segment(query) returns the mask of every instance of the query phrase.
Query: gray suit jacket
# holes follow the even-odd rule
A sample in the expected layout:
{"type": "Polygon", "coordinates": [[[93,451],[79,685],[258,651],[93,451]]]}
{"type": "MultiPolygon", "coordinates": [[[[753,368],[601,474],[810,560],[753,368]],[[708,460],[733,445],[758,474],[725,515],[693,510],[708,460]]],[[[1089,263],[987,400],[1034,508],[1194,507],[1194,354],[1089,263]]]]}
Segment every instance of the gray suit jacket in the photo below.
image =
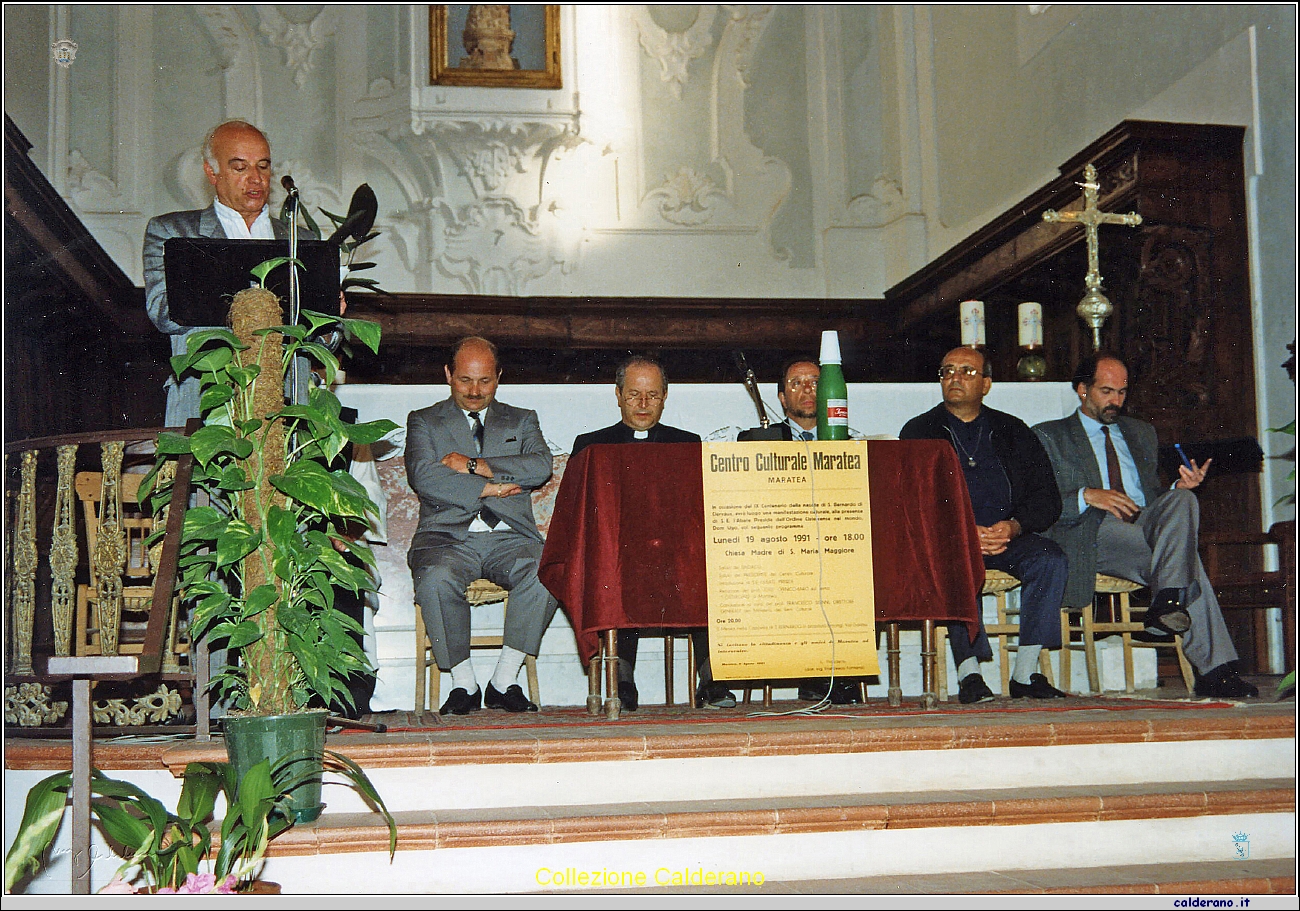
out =
{"type": "MultiPolygon", "coordinates": [[[[201,237],[222,238],[227,237],[216,213],[215,202],[206,209],[174,212],[151,218],[146,229],[143,248],[143,261],[147,314],[159,331],[170,336],[172,355],[185,354],[188,335],[207,327],[181,326],[172,319],[169,311],[164,266],[164,245],[167,240],[176,237],[201,237]]],[[[168,426],[182,426],[187,418],[199,416],[199,382],[197,377],[188,377],[178,385],[174,377],[167,380],[167,399],[166,422],[168,426]]],[[[272,216],[271,222],[275,239],[288,239],[288,227],[272,216]]],[[[299,230],[299,237],[310,236],[299,230]]]]}
{"type": "Polygon", "coordinates": [[[479,496],[488,480],[480,476],[457,472],[443,465],[440,459],[453,452],[472,456],[476,448],[467,419],[451,397],[430,407],[409,413],[405,458],[407,477],[420,502],[420,515],[411,551],[420,546],[423,532],[446,533],[463,542],[468,536],[468,527],[482,505],[486,505],[516,532],[541,541],[542,537],[536,526],[529,492],[545,484],[552,474],[552,457],[541,432],[536,413],[494,401],[487,410],[484,425],[483,454],[479,457],[491,466],[494,482],[519,484],[525,492],[510,497],[481,500],[479,496]]]}
{"type": "MultiPolygon", "coordinates": [[[[1081,488],[1102,488],[1106,486],[1095,454],[1077,412],[1064,418],[1035,425],[1033,429],[1043,444],[1053,468],[1063,507],[1060,519],[1045,534],[1060,545],[1069,559],[1069,573],[1064,600],[1066,606],[1081,606],[1091,603],[1094,594],[1097,557],[1096,543],[1098,530],[1106,512],[1093,506],[1079,511],[1078,492],[1081,488]]],[[[1121,416],[1117,423],[1136,465],[1147,503],[1153,503],[1164,491],[1157,474],[1157,436],[1153,426],[1138,419],[1121,416]]]]}

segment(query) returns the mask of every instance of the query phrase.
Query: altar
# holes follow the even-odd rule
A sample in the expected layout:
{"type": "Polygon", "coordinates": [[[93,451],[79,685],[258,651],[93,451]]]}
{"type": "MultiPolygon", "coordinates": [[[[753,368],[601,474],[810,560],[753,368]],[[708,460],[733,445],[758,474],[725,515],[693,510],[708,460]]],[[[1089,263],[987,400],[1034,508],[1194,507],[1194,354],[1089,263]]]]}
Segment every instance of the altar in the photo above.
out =
{"type": "MultiPolygon", "coordinates": [[[[382,582],[370,642],[379,672],[372,709],[412,709],[414,697],[415,657],[413,591],[405,556],[418,519],[418,502],[406,482],[402,451],[404,430],[393,433],[389,447],[376,446],[377,467],[387,497],[388,544],[374,547],[382,582]]],[[[497,391],[499,401],[535,410],[553,458],[555,475],[534,495],[534,510],[543,535],[550,533],[552,508],[575,436],[620,420],[611,382],[566,385],[502,384],[497,391]]],[[[706,441],[733,441],[739,432],[758,424],[754,407],[742,384],[670,384],[662,422],[698,433],[706,441]]],[[[907,420],[939,402],[938,381],[928,384],[849,384],[850,427],[855,438],[894,438],[907,420]]],[[[542,703],[549,705],[585,705],[587,685],[573,629],[559,611],[544,638],[537,661],[542,703]]],[[[448,397],[446,385],[358,385],[339,386],[338,395],[343,404],[357,409],[360,422],[387,418],[404,427],[408,413],[448,397]]],[[[1015,415],[1030,425],[1065,415],[1077,406],[1077,399],[1067,383],[995,382],[985,404],[1015,415]]],[[[646,704],[664,700],[663,640],[649,637],[642,644],[637,673],[638,687],[646,704]]],[[[919,632],[904,633],[901,683],[905,693],[920,693],[919,632]]],[[[474,632],[500,631],[504,615],[500,603],[474,608],[474,632]]],[[[680,639],[674,698],[679,703],[689,700],[685,669],[685,641],[680,639]]],[[[473,659],[479,680],[486,679],[495,663],[495,653],[476,649],[473,659]]],[[[770,416],[781,415],[773,384],[759,384],[770,416]]],[[[1138,686],[1155,684],[1154,660],[1138,668],[1138,686]]],[[[884,675],[868,689],[871,696],[884,696],[889,683],[884,675]]],[[[997,686],[997,671],[988,665],[991,686],[997,686]]],[[[985,598],[986,616],[992,617],[992,598],[985,598]]],[[[1103,648],[1103,676],[1109,665],[1103,648]]],[[[777,690],[777,698],[794,695],[777,690]]]]}

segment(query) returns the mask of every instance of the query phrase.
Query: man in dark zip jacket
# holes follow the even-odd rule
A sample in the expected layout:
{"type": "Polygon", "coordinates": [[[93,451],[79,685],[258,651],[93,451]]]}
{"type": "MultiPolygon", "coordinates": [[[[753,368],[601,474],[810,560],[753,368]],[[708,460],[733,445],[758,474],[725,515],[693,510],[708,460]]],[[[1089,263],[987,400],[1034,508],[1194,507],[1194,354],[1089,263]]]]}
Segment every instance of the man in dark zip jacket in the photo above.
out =
{"type": "MultiPolygon", "coordinates": [[[[1063,508],[1052,467],[1039,439],[1019,418],[981,405],[992,384],[990,363],[980,350],[962,346],[946,354],[939,369],[943,403],[907,422],[900,433],[900,439],[946,439],[956,450],[967,484],[986,568],[1005,572],[1021,580],[1019,644],[1009,689],[1011,698],[1049,698],[1066,696],[1036,670],[1042,648],[1060,648],[1059,612],[1069,567],[1062,549],[1039,533],[1054,525],[1063,508]]],[[[959,699],[964,705],[994,698],[980,673],[978,662],[993,658],[984,628],[972,644],[964,624],[953,624],[948,631],[960,683],[959,699]]]]}

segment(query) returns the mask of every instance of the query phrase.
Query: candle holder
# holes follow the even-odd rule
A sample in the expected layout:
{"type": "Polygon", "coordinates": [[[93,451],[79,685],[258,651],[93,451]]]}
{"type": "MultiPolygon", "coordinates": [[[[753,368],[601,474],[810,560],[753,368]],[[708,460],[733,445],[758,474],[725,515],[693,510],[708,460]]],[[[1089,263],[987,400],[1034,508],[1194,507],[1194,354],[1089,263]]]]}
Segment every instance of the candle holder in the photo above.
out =
{"type": "Polygon", "coordinates": [[[1025,352],[1018,361],[1016,368],[1018,377],[1021,381],[1034,382],[1041,381],[1046,377],[1047,369],[1046,359],[1033,347],[1025,348],[1025,352]]]}

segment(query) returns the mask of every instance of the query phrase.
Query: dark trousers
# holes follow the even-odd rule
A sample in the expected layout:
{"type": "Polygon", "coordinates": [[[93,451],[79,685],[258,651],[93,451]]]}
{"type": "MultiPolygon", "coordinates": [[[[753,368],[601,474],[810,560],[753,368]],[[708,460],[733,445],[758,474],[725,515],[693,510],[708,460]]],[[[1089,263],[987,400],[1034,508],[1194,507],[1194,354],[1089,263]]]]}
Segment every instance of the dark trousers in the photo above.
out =
{"type": "MultiPolygon", "coordinates": [[[[619,680],[632,683],[641,629],[618,629],[616,646],[619,658],[619,680]]],[[[712,679],[708,661],[708,645],[707,630],[703,628],[691,631],[700,684],[710,683],[712,679]]]]}
{"type": "MultiPolygon", "coordinates": [[[[1060,648],[1060,612],[1068,571],[1067,559],[1057,543],[1037,534],[1027,533],[1011,540],[1003,553],[984,557],[985,568],[1008,573],[1021,581],[1020,604],[1020,643],[1048,648],[1060,648]]],[[[992,660],[992,652],[982,620],[979,633],[972,644],[965,624],[952,624],[947,627],[955,664],[959,665],[971,656],[983,661],[992,660]]]]}

